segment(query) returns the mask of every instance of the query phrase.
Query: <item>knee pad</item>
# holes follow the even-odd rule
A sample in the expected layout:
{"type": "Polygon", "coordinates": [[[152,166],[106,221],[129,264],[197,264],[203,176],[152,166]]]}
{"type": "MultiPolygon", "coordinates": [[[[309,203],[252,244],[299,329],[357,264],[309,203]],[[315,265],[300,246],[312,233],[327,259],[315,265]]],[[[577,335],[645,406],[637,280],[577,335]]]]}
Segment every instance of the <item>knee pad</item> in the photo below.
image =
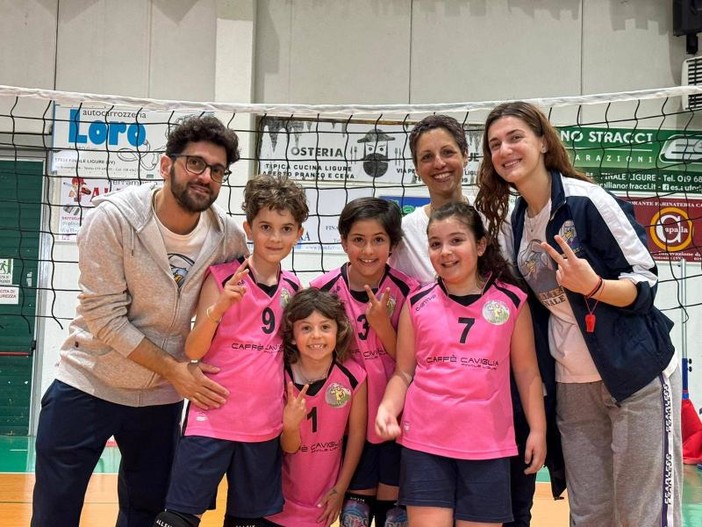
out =
{"type": "Polygon", "coordinates": [[[198,527],[201,519],[194,515],[167,510],[160,513],[155,519],[153,527],[198,527]]]}
{"type": "Polygon", "coordinates": [[[375,504],[372,511],[375,523],[378,527],[407,527],[408,523],[406,509],[396,504],[395,500],[376,500],[375,504]]]}
{"type": "Polygon", "coordinates": [[[368,496],[350,493],[346,493],[339,520],[340,527],[369,527],[372,519],[372,510],[375,500],[374,496],[368,496]]]}
{"type": "Polygon", "coordinates": [[[390,509],[386,511],[385,520],[383,524],[379,523],[377,518],[376,521],[379,525],[384,525],[384,527],[408,527],[408,519],[406,509],[405,507],[399,506],[394,504],[390,509]]]}

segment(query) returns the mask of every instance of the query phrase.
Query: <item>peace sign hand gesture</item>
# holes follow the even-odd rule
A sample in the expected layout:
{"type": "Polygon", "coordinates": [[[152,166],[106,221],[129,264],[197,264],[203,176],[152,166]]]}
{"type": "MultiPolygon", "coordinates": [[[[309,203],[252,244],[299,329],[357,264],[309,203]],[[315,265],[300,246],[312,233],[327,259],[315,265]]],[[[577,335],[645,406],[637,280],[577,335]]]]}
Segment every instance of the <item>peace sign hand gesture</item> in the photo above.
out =
{"type": "Polygon", "coordinates": [[[229,301],[230,306],[234,303],[240,301],[246,291],[246,288],[242,280],[249,274],[249,261],[248,257],[224,285],[222,293],[229,301]]]}
{"type": "Polygon", "coordinates": [[[246,287],[243,283],[243,279],[249,274],[249,260],[245,259],[241,266],[237,270],[225,283],[215,304],[210,307],[207,315],[216,320],[220,320],[226,311],[235,303],[240,302],[246,292],[246,287]]]}
{"type": "Polygon", "coordinates": [[[307,414],[306,407],[306,401],[305,396],[309,388],[309,384],[305,384],[296,397],[294,386],[291,380],[287,385],[287,401],[284,410],[283,421],[284,429],[289,430],[294,430],[298,429],[300,424],[307,414]]]}
{"type": "Polygon", "coordinates": [[[373,329],[379,332],[383,326],[390,323],[390,315],[389,311],[390,299],[390,287],[386,288],[382,293],[379,298],[374,294],[369,285],[363,285],[369,299],[366,315],[368,322],[373,329]]]}
{"type": "Polygon", "coordinates": [[[546,242],[541,242],[541,246],[557,264],[556,279],[558,284],[564,288],[577,293],[588,295],[598,285],[600,278],[595,272],[588,261],[582,258],[578,258],[570,247],[560,235],[556,235],[554,239],[558,244],[564,253],[560,254],[546,242]]]}

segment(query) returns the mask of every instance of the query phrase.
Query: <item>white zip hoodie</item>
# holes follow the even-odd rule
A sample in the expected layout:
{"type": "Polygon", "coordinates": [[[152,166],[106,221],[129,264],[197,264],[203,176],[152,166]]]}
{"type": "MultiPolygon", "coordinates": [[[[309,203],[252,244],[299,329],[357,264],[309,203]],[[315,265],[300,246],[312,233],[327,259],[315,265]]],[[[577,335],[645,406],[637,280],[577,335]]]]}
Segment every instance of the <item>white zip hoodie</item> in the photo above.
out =
{"type": "Polygon", "coordinates": [[[128,355],[146,338],[179,360],[184,360],[184,345],[207,269],[211,265],[231,260],[247,252],[243,231],[216,204],[202,214],[211,214],[211,229],[198,256],[180,289],[173,278],[165,248],[152,207],[153,194],[158,188],[154,183],[127,188],[95,199],[96,208],[88,214],[77,236],[80,274],[79,283],[81,291],[76,316],[70,325],[68,337],[61,348],[57,379],[71,386],[102,399],[119,404],[136,407],[175,403],[183,399],[165,379],[129,359],[128,355]]]}

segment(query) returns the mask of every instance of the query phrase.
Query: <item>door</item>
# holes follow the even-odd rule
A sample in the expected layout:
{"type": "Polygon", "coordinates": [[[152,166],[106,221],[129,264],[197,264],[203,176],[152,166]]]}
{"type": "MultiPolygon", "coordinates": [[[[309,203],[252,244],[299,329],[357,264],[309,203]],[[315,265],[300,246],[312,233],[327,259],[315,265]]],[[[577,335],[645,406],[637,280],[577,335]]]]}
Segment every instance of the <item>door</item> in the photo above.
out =
{"type": "Polygon", "coordinates": [[[43,162],[34,161],[0,160],[0,435],[27,435],[29,431],[30,400],[32,385],[33,355],[35,348],[35,332],[41,211],[41,203],[43,176],[43,162]]]}

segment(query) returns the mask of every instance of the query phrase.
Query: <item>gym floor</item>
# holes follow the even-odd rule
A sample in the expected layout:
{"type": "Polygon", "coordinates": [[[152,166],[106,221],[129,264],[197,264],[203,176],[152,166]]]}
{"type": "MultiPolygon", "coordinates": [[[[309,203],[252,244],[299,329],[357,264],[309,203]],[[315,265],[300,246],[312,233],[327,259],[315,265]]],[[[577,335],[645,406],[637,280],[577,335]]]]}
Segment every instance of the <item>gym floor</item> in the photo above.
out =
{"type": "MultiPolygon", "coordinates": [[[[32,437],[0,436],[0,524],[6,527],[24,527],[29,525],[34,477],[34,446],[32,437]]],[[[118,449],[109,445],[104,451],[89,485],[81,523],[81,527],[102,527],[113,524],[117,514],[116,489],[116,474],[120,457],[118,449]]],[[[540,527],[566,527],[568,523],[568,510],[567,499],[555,501],[551,498],[547,472],[543,471],[539,475],[533,511],[533,525],[540,527]]],[[[683,527],[702,527],[702,471],[693,466],[685,466],[683,501],[683,527]]],[[[219,492],[217,509],[204,515],[201,527],[221,527],[227,484],[223,482],[219,492]]]]}

